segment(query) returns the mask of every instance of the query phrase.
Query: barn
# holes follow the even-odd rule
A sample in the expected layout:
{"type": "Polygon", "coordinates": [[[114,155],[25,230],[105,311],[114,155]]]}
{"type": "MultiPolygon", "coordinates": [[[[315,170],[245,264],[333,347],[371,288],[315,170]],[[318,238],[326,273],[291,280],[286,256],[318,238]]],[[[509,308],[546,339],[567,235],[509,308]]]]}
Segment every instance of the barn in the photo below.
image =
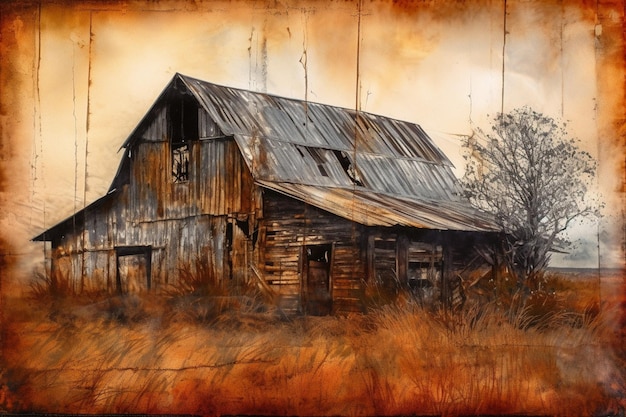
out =
{"type": "Polygon", "coordinates": [[[181,271],[197,268],[223,282],[254,282],[273,295],[282,309],[293,313],[326,314],[363,310],[366,290],[374,286],[414,289],[430,288],[439,302],[452,303],[473,264],[485,263],[484,248],[497,244],[498,229],[490,217],[469,207],[453,174],[451,162],[419,125],[365,112],[217,85],[177,73],[120,148],[124,155],[107,194],[32,239],[45,242],[49,272],[53,279],[65,278],[76,292],[98,289],[112,293],[157,292],[176,283],[181,271]]]}

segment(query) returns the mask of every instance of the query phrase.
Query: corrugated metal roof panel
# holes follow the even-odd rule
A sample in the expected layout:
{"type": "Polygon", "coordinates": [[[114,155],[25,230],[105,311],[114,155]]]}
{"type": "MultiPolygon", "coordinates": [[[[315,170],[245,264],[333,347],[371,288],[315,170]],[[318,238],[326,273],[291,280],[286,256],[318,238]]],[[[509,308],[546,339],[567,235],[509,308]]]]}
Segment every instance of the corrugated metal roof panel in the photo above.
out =
{"type": "Polygon", "coordinates": [[[250,169],[262,179],[278,180],[310,184],[344,186],[352,184],[347,175],[341,173],[342,167],[338,160],[328,159],[321,170],[314,167],[319,164],[311,158],[300,156],[297,151],[298,145],[343,151],[350,155],[357,155],[356,165],[364,185],[376,191],[407,196],[420,196],[433,199],[458,200],[458,192],[448,160],[418,125],[342,108],[300,101],[215,85],[183,76],[184,81],[195,94],[222,130],[238,136],[243,153],[249,156],[247,160],[250,169]],[[256,142],[256,146],[266,146],[262,164],[251,160],[253,154],[242,148],[251,145],[249,138],[263,138],[256,142]],[[263,166],[264,170],[255,170],[255,165],[263,166]]]}
{"type": "Polygon", "coordinates": [[[403,226],[433,229],[493,232],[499,230],[489,217],[462,204],[447,202],[401,198],[362,189],[331,187],[323,187],[311,185],[264,181],[256,182],[263,187],[285,194],[349,220],[368,226],[403,226]]]}
{"type": "MultiPolygon", "coordinates": [[[[158,114],[166,100],[181,92],[180,87],[188,89],[225,135],[233,136],[255,180],[260,185],[289,195],[345,218],[367,225],[389,226],[400,225],[422,228],[486,231],[497,231],[496,226],[488,216],[471,208],[468,202],[462,200],[458,183],[451,170],[452,164],[419,125],[355,110],[285,98],[217,85],[177,74],[121,147],[131,147],[158,114]]],[[[34,239],[45,240],[45,234],[63,226],[62,222],[34,239]]],[[[115,191],[121,175],[118,171],[110,190],[115,191]]],[[[109,194],[90,206],[107,199],[109,194]]]]}
{"type": "Polygon", "coordinates": [[[403,224],[420,227],[467,230],[492,230],[493,225],[486,216],[472,209],[467,201],[462,200],[460,187],[451,169],[452,165],[448,159],[419,125],[354,110],[280,97],[217,85],[185,76],[178,75],[224,133],[234,136],[255,179],[269,188],[315,200],[318,206],[348,218],[347,205],[352,205],[352,212],[358,213],[360,223],[384,225],[403,224]],[[349,173],[348,169],[357,170],[358,181],[349,173]]]}
{"type": "Polygon", "coordinates": [[[327,105],[274,96],[266,94],[220,86],[185,76],[180,76],[187,86],[195,93],[218,124],[235,124],[236,129],[231,132],[248,135],[254,132],[261,135],[278,138],[296,143],[316,144],[321,147],[346,150],[354,148],[355,137],[358,133],[357,142],[361,140],[366,152],[379,153],[392,156],[419,158],[438,163],[450,164],[449,160],[434,144],[418,125],[368,113],[327,105]],[[272,120],[267,120],[269,112],[272,120]]]}
{"type": "MultiPolygon", "coordinates": [[[[234,135],[240,147],[245,150],[242,154],[254,177],[261,180],[281,181],[313,185],[340,186],[350,187],[355,185],[342,167],[333,150],[294,144],[266,137],[234,135]]],[[[399,158],[362,153],[358,153],[356,165],[360,179],[366,188],[385,193],[408,197],[415,196],[429,199],[459,201],[460,190],[455,182],[448,180],[451,175],[451,168],[418,160],[399,158]]],[[[345,152],[345,157],[353,163],[354,154],[345,152]]]]}

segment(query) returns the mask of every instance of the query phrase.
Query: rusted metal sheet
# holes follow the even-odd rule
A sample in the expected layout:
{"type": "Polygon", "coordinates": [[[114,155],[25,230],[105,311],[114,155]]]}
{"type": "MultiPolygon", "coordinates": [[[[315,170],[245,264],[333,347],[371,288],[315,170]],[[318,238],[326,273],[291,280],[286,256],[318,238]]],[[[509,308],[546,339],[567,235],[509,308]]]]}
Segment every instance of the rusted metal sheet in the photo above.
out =
{"type": "MultiPolygon", "coordinates": [[[[495,226],[486,217],[463,207],[470,205],[460,197],[461,190],[451,170],[451,163],[419,125],[385,117],[338,107],[295,100],[221,86],[184,76],[177,75],[223,132],[234,136],[248,166],[256,180],[268,182],[335,187],[352,187],[361,206],[368,203],[363,199],[375,195],[379,201],[386,194],[428,202],[438,214],[428,213],[429,208],[413,206],[413,209],[426,209],[426,213],[416,214],[415,218],[428,217],[422,221],[400,221],[396,223],[425,227],[472,230],[493,230],[495,226]]],[[[404,203],[396,212],[409,208],[404,203]]],[[[396,205],[391,196],[388,203],[396,205]]],[[[285,191],[288,187],[276,185],[285,191]]]]}
{"type": "MultiPolygon", "coordinates": [[[[432,226],[446,229],[491,230],[496,226],[483,215],[477,214],[477,222],[472,222],[469,218],[473,213],[462,208],[470,204],[461,197],[461,190],[451,170],[451,163],[419,125],[345,108],[308,102],[222,86],[178,74],[170,85],[175,89],[188,91],[199,104],[201,135],[219,134],[234,137],[248,168],[256,181],[353,188],[360,194],[375,193],[379,197],[387,195],[432,202],[437,211],[442,207],[438,221],[432,226]],[[459,222],[458,211],[467,211],[467,215],[459,222]],[[445,218],[449,213],[451,217],[446,223],[445,218]]],[[[145,131],[158,132],[162,110],[155,105],[123,146],[131,149],[145,131]]],[[[429,222],[422,222],[421,227],[428,227],[429,222]]],[[[169,93],[167,88],[161,96],[166,97],[169,93]]]]}
{"type": "Polygon", "coordinates": [[[230,134],[248,135],[257,134],[264,137],[281,139],[294,143],[332,149],[352,151],[355,145],[355,137],[363,142],[356,144],[363,146],[362,151],[395,157],[416,158],[437,163],[452,165],[447,158],[418,125],[368,113],[339,107],[291,99],[227,87],[217,85],[178,74],[180,78],[195,95],[224,132],[230,134]]]}
{"type": "Polygon", "coordinates": [[[488,217],[464,205],[453,202],[446,202],[401,198],[371,191],[337,187],[333,188],[289,183],[279,183],[264,181],[257,181],[261,186],[293,197],[342,217],[367,226],[404,226],[418,228],[446,230],[487,231],[497,231],[488,217]]]}

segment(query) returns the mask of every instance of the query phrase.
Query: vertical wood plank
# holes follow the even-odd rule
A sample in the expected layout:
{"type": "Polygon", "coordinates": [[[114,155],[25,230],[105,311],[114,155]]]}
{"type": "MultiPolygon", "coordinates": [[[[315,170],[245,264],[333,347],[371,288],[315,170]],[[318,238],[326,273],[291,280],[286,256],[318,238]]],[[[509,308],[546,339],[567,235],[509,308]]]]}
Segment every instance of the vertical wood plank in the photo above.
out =
{"type": "Polygon", "coordinates": [[[366,276],[367,282],[374,282],[376,277],[375,276],[375,236],[373,233],[369,233],[367,237],[366,259],[366,263],[367,267],[366,270],[367,275],[366,276]]]}
{"type": "Polygon", "coordinates": [[[400,283],[405,284],[408,282],[408,255],[409,241],[406,235],[400,234],[397,239],[396,244],[396,266],[397,276],[400,283]]]}
{"type": "Polygon", "coordinates": [[[450,282],[452,278],[453,262],[453,252],[448,233],[444,233],[442,237],[443,263],[443,267],[441,283],[441,300],[444,308],[449,308],[451,303],[450,282]]]}

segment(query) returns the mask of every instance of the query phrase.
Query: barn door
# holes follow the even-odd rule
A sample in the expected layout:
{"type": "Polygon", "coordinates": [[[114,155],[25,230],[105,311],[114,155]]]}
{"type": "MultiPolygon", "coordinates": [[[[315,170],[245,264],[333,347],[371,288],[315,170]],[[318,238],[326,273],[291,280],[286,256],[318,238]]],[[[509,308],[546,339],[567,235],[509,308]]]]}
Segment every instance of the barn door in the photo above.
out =
{"type": "Polygon", "coordinates": [[[332,305],[332,300],[330,292],[330,276],[332,252],[332,245],[327,244],[325,245],[310,245],[305,247],[304,266],[304,279],[305,283],[304,287],[305,313],[312,315],[325,315],[330,314],[332,305]]]}
{"type": "Polygon", "coordinates": [[[116,247],[116,288],[118,293],[122,294],[147,292],[151,287],[151,246],[132,246],[130,247],[116,247]]]}

